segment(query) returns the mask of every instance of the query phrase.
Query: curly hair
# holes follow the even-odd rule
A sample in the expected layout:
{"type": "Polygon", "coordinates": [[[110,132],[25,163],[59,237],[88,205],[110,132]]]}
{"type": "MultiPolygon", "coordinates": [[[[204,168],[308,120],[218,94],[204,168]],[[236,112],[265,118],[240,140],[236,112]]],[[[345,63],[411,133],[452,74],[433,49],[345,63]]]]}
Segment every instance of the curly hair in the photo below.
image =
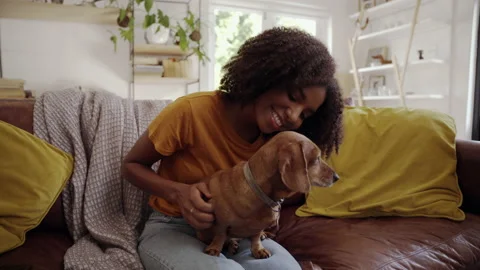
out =
{"type": "Polygon", "coordinates": [[[311,86],[318,86],[325,87],[327,91],[325,101],[315,113],[304,121],[301,127],[296,131],[306,136],[317,144],[325,156],[329,157],[335,149],[337,153],[343,137],[343,121],[342,116],[344,104],[341,91],[334,77],[336,66],[335,61],[324,44],[313,36],[299,29],[284,27],[275,27],[249,39],[240,47],[236,55],[231,58],[222,69],[224,74],[220,82],[219,89],[223,96],[234,102],[240,102],[245,105],[251,102],[269,90],[282,87],[291,94],[296,90],[311,86]]]}

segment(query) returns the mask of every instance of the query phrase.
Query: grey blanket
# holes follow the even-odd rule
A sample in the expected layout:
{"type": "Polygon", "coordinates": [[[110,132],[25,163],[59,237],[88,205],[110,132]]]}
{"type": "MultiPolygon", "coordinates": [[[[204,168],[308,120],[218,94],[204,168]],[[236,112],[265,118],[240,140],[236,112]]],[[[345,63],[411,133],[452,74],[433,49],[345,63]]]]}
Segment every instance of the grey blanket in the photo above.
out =
{"type": "Polygon", "coordinates": [[[65,254],[65,269],[117,269],[144,269],[137,253],[137,239],[148,212],[147,195],[122,178],[120,169],[122,160],[137,139],[145,130],[150,122],[167,104],[168,100],[150,101],[131,101],[102,90],[84,89],[79,87],[55,92],[46,92],[37,98],[34,108],[34,134],[74,156],[74,172],[63,193],[63,203],[66,222],[75,244],[65,254]]]}

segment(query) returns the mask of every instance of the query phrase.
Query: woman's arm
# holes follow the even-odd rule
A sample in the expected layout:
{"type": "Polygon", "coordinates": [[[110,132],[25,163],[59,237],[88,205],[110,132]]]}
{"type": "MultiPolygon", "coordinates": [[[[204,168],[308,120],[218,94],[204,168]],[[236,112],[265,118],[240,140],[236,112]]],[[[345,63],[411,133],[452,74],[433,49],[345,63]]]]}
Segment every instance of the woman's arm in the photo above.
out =
{"type": "Polygon", "coordinates": [[[140,137],[124,159],[122,165],[122,173],[124,177],[134,185],[150,194],[166,199],[169,203],[176,204],[177,202],[178,194],[184,184],[165,179],[161,177],[150,168],[154,163],[160,160],[164,157],[156,151],[153,144],[148,137],[148,131],[145,131],[140,137]]]}
{"type": "Polygon", "coordinates": [[[194,227],[198,229],[207,228],[212,225],[214,219],[212,205],[206,202],[202,198],[202,194],[208,198],[212,197],[211,196],[205,183],[200,183],[192,185],[185,184],[165,179],[161,177],[151,169],[151,165],[165,157],[158,153],[148,136],[148,131],[146,131],[140,137],[124,159],[122,165],[122,175],[130,182],[134,185],[150,194],[163,198],[172,204],[178,205],[182,212],[183,217],[194,227]]]}

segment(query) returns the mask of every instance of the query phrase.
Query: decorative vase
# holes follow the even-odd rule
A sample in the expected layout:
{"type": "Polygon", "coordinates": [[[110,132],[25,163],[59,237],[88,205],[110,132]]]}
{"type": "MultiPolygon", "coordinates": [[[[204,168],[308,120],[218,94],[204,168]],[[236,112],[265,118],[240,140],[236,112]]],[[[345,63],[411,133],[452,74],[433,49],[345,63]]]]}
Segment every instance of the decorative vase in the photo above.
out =
{"type": "Polygon", "coordinates": [[[152,44],[165,44],[168,42],[170,33],[170,28],[166,28],[161,25],[157,23],[155,23],[148,27],[145,31],[145,39],[147,43],[152,44]],[[160,30],[157,32],[158,28],[160,30]]]}

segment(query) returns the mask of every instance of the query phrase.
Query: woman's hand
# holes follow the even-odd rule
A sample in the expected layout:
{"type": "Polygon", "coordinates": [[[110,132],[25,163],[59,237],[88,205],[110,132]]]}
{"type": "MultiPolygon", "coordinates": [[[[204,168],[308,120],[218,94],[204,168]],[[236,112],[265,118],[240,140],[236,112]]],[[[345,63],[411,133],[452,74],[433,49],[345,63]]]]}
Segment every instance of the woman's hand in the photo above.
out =
{"type": "Polygon", "coordinates": [[[212,226],[214,221],[213,208],[212,204],[204,200],[203,197],[207,197],[207,200],[211,198],[211,195],[205,182],[201,182],[196,184],[191,185],[183,184],[179,187],[178,192],[176,198],[176,202],[179,206],[182,213],[184,219],[193,227],[198,230],[206,229],[212,226]]]}

